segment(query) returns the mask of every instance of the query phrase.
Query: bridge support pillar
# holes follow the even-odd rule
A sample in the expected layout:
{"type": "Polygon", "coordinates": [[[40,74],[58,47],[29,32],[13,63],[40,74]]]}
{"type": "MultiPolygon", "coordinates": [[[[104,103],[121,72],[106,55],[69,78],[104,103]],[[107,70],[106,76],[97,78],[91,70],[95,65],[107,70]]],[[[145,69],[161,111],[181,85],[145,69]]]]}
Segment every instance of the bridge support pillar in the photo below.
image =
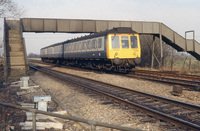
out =
{"type": "Polygon", "coordinates": [[[155,42],[155,36],[153,36],[152,51],[152,57],[151,68],[154,68],[154,54],[155,56],[154,52],[155,42]]]}
{"type": "Polygon", "coordinates": [[[163,43],[162,36],[162,23],[160,23],[160,34],[159,32],[160,44],[161,53],[160,66],[161,70],[163,67],[163,48],[162,41],[163,43]]]}
{"type": "Polygon", "coordinates": [[[7,76],[7,83],[9,83],[13,81],[19,80],[20,77],[28,74],[29,70],[28,65],[26,53],[26,50],[24,41],[22,31],[21,24],[19,20],[6,20],[6,53],[5,51],[6,55],[7,62],[6,64],[8,73],[7,76]]]}

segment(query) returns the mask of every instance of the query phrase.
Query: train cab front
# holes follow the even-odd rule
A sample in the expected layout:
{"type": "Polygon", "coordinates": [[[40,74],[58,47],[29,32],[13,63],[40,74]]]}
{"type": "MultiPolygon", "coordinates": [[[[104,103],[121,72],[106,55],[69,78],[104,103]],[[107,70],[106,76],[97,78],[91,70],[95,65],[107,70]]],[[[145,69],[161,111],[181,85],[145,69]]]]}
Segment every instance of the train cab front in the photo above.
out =
{"type": "Polygon", "coordinates": [[[110,34],[108,35],[107,48],[107,58],[111,60],[114,65],[117,71],[118,70],[132,70],[135,66],[136,65],[140,64],[141,60],[141,52],[139,36],[138,34],[110,34]]]}

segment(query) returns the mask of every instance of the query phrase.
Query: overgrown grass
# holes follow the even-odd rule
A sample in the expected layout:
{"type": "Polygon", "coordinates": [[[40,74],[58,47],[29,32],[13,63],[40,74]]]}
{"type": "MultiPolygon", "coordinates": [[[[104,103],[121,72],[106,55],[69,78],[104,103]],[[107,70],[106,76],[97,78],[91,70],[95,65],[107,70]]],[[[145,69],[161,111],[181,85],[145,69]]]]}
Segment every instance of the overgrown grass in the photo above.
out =
{"type": "Polygon", "coordinates": [[[165,61],[164,70],[177,71],[181,72],[182,73],[199,73],[200,71],[200,61],[196,60],[195,58],[179,57],[175,57],[175,58],[168,59],[165,61]]]}
{"type": "Polygon", "coordinates": [[[172,57],[170,58],[165,59],[164,64],[165,65],[161,68],[153,69],[149,67],[135,67],[138,69],[149,70],[166,71],[170,71],[182,73],[187,74],[195,74],[200,75],[200,61],[199,61],[192,57],[185,57],[179,56],[177,57],[173,57],[173,59],[172,61],[172,57]]]}

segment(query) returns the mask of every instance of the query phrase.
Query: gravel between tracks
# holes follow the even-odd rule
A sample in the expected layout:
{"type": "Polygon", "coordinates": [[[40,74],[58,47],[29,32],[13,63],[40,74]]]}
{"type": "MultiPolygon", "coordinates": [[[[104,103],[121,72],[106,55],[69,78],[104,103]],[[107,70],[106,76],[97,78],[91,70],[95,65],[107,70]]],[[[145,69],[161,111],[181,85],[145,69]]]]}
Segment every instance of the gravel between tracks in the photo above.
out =
{"type": "MultiPolygon", "coordinates": [[[[61,81],[47,76],[38,72],[31,76],[31,78],[34,81],[39,84],[43,87],[47,88],[63,103],[70,114],[84,118],[91,119],[114,124],[133,127],[134,128],[139,128],[145,130],[166,130],[170,128],[175,130],[175,127],[171,127],[160,121],[153,119],[142,113],[138,111],[125,110],[126,107],[122,108],[111,102],[102,98],[97,96],[91,95],[93,93],[87,93],[83,90],[79,89],[76,87],[72,87],[61,81]]],[[[170,92],[172,91],[172,86],[165,84],[157,83],[149,81],[133,79],[134,78],[128,78],[116,75],[107,74],[105,73],[101,74],[93,72],[87,71],[77,71],[69,69],[66,69],[55,67],[53,69],[73,74],[78,75],[97,80],[128,88],[132,89],[146,92],[154,94],[183,101],[188,102],[195,104],[200,104],[200,92],[190,91],[184,90],[182,95],[180,97],[172,96],[170,92]]]]}
{"type": "Polygon", "coordinates": [[[81,76],[92,79],[101,81],[115,85],[116,85],[127,88],[140,91],[158,95],[161,96],[178,100],[194,104],[196,104],[200,105],[200,93],[199,91],[195,91],[183,90],[183,92],[181,96],[175,96],[170,93],[173,91],[173,86],[171,86],[168,84],[164,84],[150,81],[146,80],[137,79],[131,78],[127,78],[122,76],[109,74],[103,73],[105,74],[100,74],[93,72],[75,71],[76,70],[65,69],[56,67],[52,69],[64,72],[81,76]]]}

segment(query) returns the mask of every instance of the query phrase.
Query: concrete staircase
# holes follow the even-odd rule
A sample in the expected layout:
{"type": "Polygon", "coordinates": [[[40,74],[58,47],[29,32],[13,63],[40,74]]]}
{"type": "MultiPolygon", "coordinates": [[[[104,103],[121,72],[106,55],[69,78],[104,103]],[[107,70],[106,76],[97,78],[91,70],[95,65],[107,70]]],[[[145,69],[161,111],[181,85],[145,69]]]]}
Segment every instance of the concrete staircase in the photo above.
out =
{"type": "Polygon", "coordinates": [[[189,53],[193,56],[198,60],[200,61],[200,42],[199,44],[196,40],[186,39],[171,29],[167,26],[165,24],[161,23],[160,29],[162,33],[162,37],[163,41],[164,41],[168,44],[174,48],[178,51],[184,51],[189,53]]]}
{"type": "Polygon", "coordinates": [[[20,25],[20,21],[6,21],[7,27],[6,36],[7,34],[6,48],[7,52],[6,56],[7,60],[7,74],[8,74],[7,78],[7,82],[11,82],[14,81],[19,80],[20,77],[28,74],[28,68],[27,63],[26,50],[25,45],[23,41],[22,33],[20,25]]]}

